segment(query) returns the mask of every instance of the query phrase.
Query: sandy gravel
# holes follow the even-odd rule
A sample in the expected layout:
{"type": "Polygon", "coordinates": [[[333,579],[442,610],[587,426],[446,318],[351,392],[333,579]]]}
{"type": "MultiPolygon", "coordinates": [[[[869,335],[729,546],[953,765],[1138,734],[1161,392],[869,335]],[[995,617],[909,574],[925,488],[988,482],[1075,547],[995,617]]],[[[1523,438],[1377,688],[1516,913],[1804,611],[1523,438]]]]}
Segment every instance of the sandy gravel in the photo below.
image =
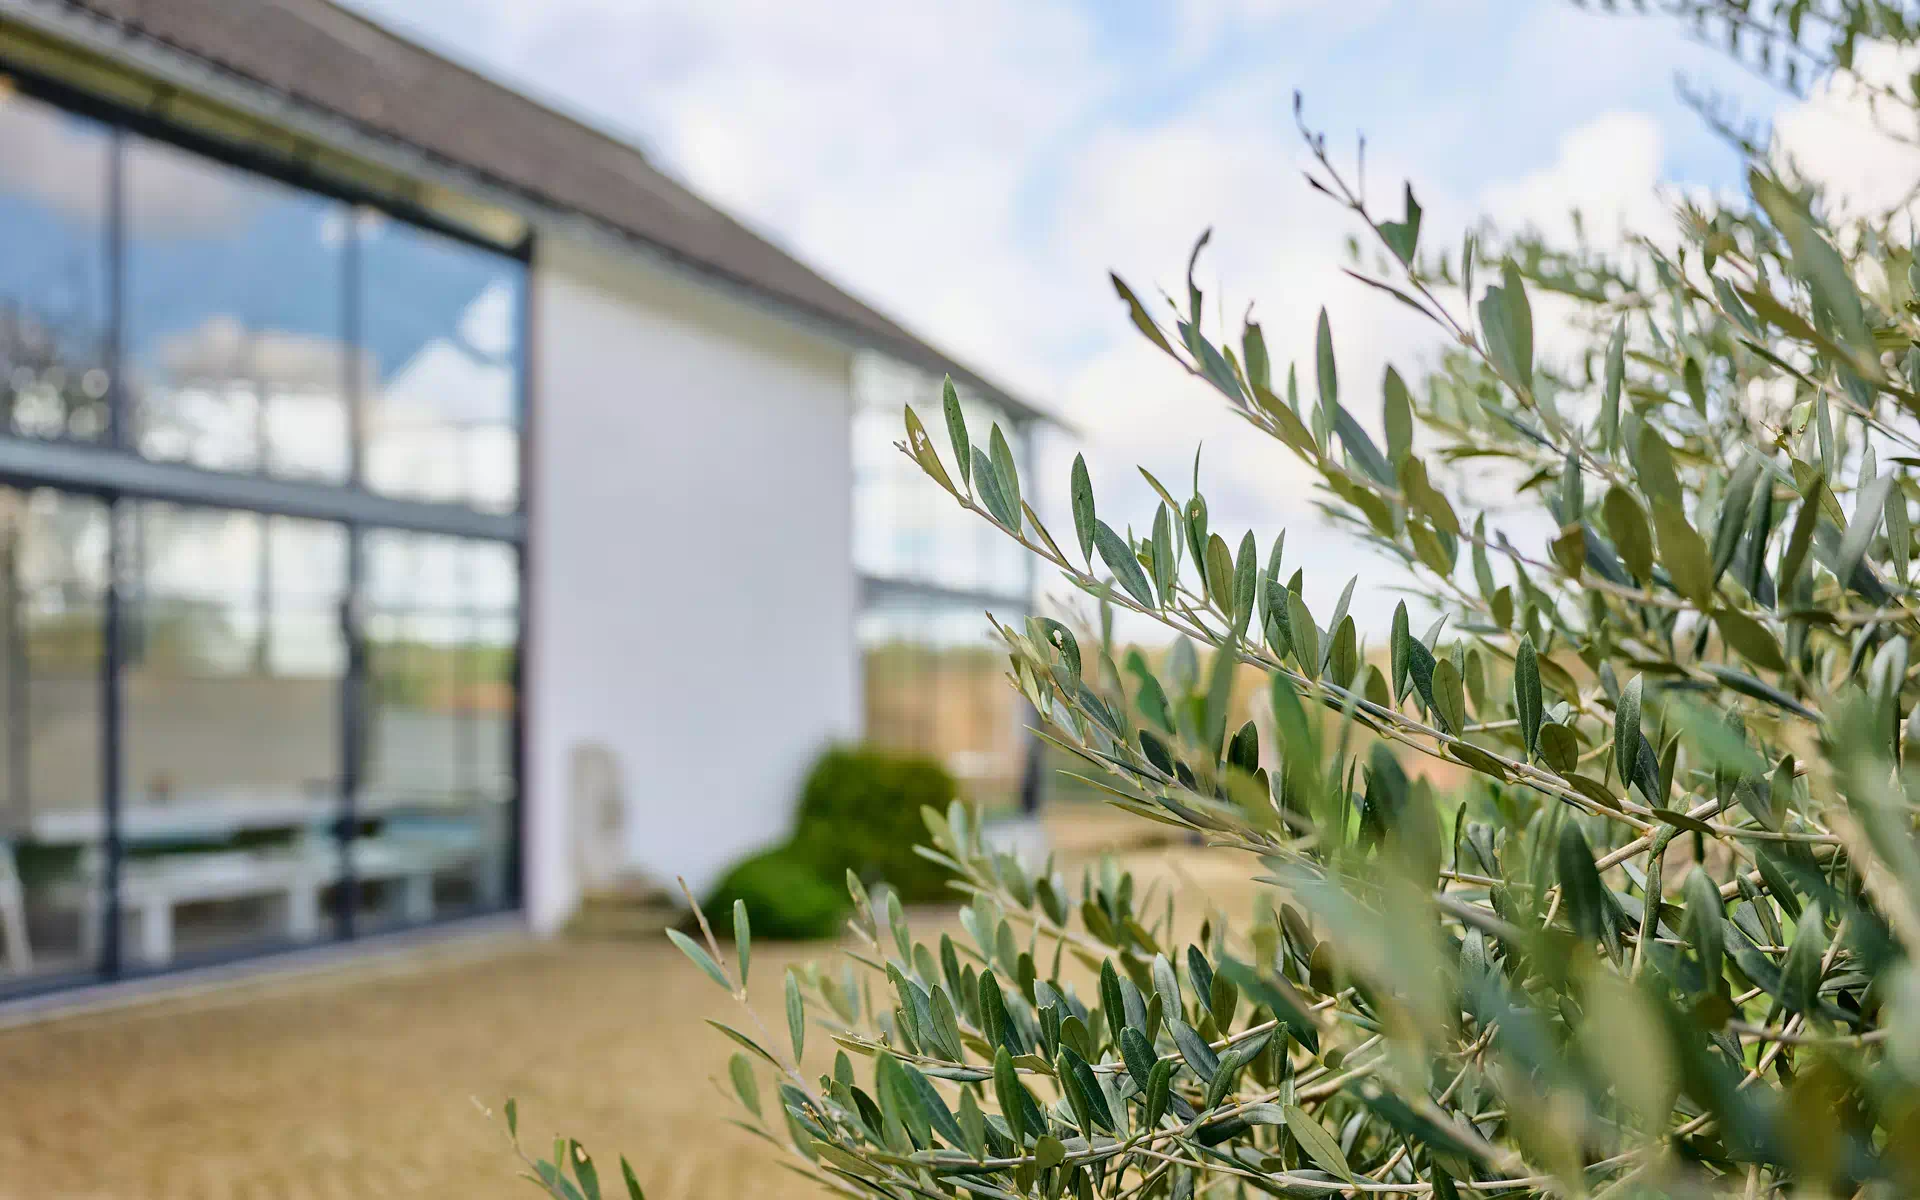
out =
{"type": "MultiPolygon", "coordinates": [[[[724,1077],[727,1048],[699,1019],[728,1017],[734,1004],[662,940],[496,944],[488,950],[344,972],[290,984],[240,985],[184,1000],[0,1032],[0,1200],[260,1200],[536,1196],[535,1188],[517,1180],[500,1121],[481,1115],[474,1097],[496,1108],[509,1093],[519,1099],[523,1134],[538,1146],[558,1127],[581,1138],[605,1164],[624,1151],[633,1160],[652,1200],[815,1195],[764,1147],[723,1122],[739,1110],[712,1082],[724,1077]]],[[[1170,870],[1180,887],[1245,900],[1245,874],[1234,857],[1179,848],[1139,849],[1130,858],[1170,870]]],[[[781,968],[824,948],[761,946],[752,965],[762,1010],[777,1027],[781,968]]],[[[1103,840],[1116,826],[1083,809],[1066,836],[1082,845],[1103,840]]],[[[831,1055],[827,1038],[815,1036],[808,1058],[817,1070],[831,1055]]]]}

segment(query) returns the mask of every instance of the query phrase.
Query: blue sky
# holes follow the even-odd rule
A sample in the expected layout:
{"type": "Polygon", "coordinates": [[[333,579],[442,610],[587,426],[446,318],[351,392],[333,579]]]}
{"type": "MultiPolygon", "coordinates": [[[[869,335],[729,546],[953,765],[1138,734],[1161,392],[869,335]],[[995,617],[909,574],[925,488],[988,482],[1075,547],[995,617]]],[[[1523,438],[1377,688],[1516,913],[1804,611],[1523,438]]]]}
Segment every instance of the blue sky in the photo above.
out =
{"type": "MultiPolygon", "coordinates": [[[[1237,313],[1252,299],[1279,354],[1303,357],[1318,307],[1332,311],[1347,403],[1368,419],[1387,362],[1412,370],[1431,349],[1429,336],[1337,273],[1349,223],[1303,185],[1290,96],[1302,90],[1309,115],[1346,154],[1364,129],[1373,196],[1386,201],[1409,176],[1426,209],[1429,235],[1450,246],[1475,217],[1560,229],[1576,196],[1603,231],[1662,222],[1655,186],[1732,187],[1739,165],[1676,97],[1676,72],[1713,85],[1763,119],[1779,101],[1759,82],[1664,18],[1596,15],[1559,0],[1191,0],[1184,4],[1050,0],[847,0],[799,5],[772,0],[353,0],[361,9],[642,144],[661,165],[936,342],[1080,427],[1105,511],[1144,525],[1152,516],[1132,463],[1184,480],[1198,439],[1208,441],[1206,482],[1217,523],[1290,529],[1289,544],[1310,568],[1308,598],[1329,605],[1357,558],[1317,526],[1304,476],[1279,447],[1258,442],[1140,344],[1118,312],[1104,276],[1110,266],[1144,288],[1177,285],[1192,238],[1209,224],[1217,230],[1200,278],[1237,313]]],[[[1367,588],[1355,610],[1382,629],[1394,597],[1367,588]]]]}

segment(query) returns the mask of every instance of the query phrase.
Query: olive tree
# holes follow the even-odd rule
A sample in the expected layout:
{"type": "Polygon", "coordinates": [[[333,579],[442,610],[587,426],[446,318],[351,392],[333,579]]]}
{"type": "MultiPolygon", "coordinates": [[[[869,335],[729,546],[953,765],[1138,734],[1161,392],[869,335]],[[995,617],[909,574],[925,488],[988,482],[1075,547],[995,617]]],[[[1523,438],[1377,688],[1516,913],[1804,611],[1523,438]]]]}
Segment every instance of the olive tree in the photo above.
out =
{"type": "MultiPolygon", "coordinates": [[[[1112,281],[1137,332],[1316,474],[1327,511],[1445,608],[1423,632],[1402,604],[1388,630],[1361,630],[1347,601],[1315,614],[1283,543],[1212,525],[1199,473],[1184,494],[1155,479],[1152,511],[1111,510],[1081,459],[1072,464],[1070,529],[1042,524],[1000,429],[970,430],[950,388],[941,413],[905,411],[901,446],[949,500],[1027,548],[1102,609],[1154,621],[1202,655],[1152,656],[1045,617],[995,626],[1011,680],[1111,804],[1241,858],[1262,892],[1244,919],[1182,926],[1159,892],[1108,862],[1076,873],[994,852],[964,805],[926,814],[929,856],[951,869],[963,898],[960,936],[917,930],[894,899],[849,880],[857,911],[843,960],[748,986],[751,932],[679,943],[750,1015],[724,1027],[744,1123],[826,1188],[851,1195],[1140,1198],[1209,1195],[1920,1195],[1920,760],[1912,511],[1920,458],[1920,269],[1905,213],[1837,217],[1818,189],[1756,146],[1742,199],[1681,206],[1672,237],[1609,250],[1470,236],[1437,251],[1410,186],[1383,212],[1304,123],[1313,186],[1369,239],[1350,274],[1443,332],[1447,349],[1411,381],[1389,368],[1376,395],[1355,396],[1323,315],[1312,362],[1282,369],[1255,323],[1224,331],[1196,283],[1163,300],[1112,281]],[[1582,348],[1542,355],[1535,301],[1552,293],[1582,348]],[[1229,700],[1243,673],[1261,674],[1270,720],[1240,723],[1229,700]],[[1474,505],[1460,480],[1497,466],[1511,485],[1498,508],[1474,505]],[[1420,764],[1438,759],[1472,781],[1438,794],[1420,764]],[[830,1038],[831,1068],[803,1071],[802,1049],[830,1038]],[[1353,412],[1379,405],[1378,439],[1353,412]]],[[[1860,38],[1915,39],[1890,5],[1674,4],[1769,73],[1845,72],[1860,38]]],[[[595,1195],[586,1152],[566,1143],[533,1170],[555,1196],[595,1195]]],[[[1911,85],[1866,84],[1882,106],[1916,112],[1911,85]]]]}

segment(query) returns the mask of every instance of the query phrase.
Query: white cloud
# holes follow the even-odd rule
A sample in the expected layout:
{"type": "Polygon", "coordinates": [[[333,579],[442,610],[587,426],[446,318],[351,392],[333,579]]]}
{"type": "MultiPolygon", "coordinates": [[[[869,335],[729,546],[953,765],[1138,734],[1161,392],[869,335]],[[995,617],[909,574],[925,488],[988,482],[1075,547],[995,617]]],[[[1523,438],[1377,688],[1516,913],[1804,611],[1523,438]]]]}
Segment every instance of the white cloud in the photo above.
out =
{"type": "MultiPolygon", "coordinates": [[[[104,127],[0,87],[0,192],[25,197],[77,226],[103,226],[109,195],[109,143],[104,127]]],[[[233,187],[231,173],[185,153],[153,142],[138,141],[129,161],[129,181],[139,236],[198,236],[230,227],[258,201],[255,191],[233,187]]]]}
{"type": "Polygon", "coordinates": [[[1896,107],[1883,110],[1893,122],[1904,116],[1905,124],[1883,124],[1861,80],[1904,88],[1920,58],[1877,43],[1862,48],[1856,57],[1857,78],[1839,75],[1819,84],[1805,100],[1784,107],[1775,120],[1774,153],[1806,176],[1827,186],[1830,200],[1847,212],[1878,213],[1913,204],[1920,185],[1920,150],[1910,140],[1920,136],[1911,112],[1901,113],[1896,107]]]}
{"type": "Polygon", "coordinates": [[[1587,238],[1601,245],[1620,243],[1626,233],[1650,234],[1671,225],[1669,205],[1658,195],[1663,138],[1655,118],[1640,111],[1607,112],[1573,129],[1562,138],[1554,161],[1514,179],[1492,183],[1484,192],[1482,210],[1498,227],[1511,230],[1530,228],[1555,241],[1568,244],[1576,236],[1572,213],[1579,209],[1587,238]]]}
{"type": "Polygon", "coordinates": [[[0,92],[0,144],[8,148],[0,158],[0,190],[27,196],[76,223],[97,224],[103,219],[107,194],[108,143],[97,126],[70,119],[37,102],[0,92]]]}
{"type": "MultiPolygon", "coordinates": [[[[1662,130],[1646,112],[1616,111],[1605,113],[1569,131],[1560,141],[1555,160],[1518,178],[1495,182],[1484,190],[1479,211],[1498,229],[1512,232],[1533,231],[1556,245],[1571,246],[1579,236],[1598,249],[1620,249],[1631,236],[1645,237],[1667,246],[1677,237],[1672,200],[1661,186],[1662,130]]],[[[1535,315],[1537,353],[1544,359],[1563,358],[1587,348],[1590,335],[1573,325],[1574,302],[1565,297],[1536,293],[1532,298],[1535,315]]]]}
{"type": "MultiPolygon", "coordinates": [[[[1435,343],[1419,318],[1342,276],[1345,234],[1358,226],[1301,181],[1298,152],[1273,134],[1262,135],[1233,118],[1204,117],[1147,131],[1115,131],[1089,144],[1065,190],[1068,208],[1087,215],[1070,229],[1067,266],[1098,288],[1110,264],[1160,313],[1155,292],[1163,286],[1184,304],[1186,251],[1201,228],[1215,230],[1196,277],[1208,297],[1210,334],[1236,342],[1240,317],[1251,301],[1282,378],[1290,361],[1300,364],[1299,385],[1309,403],[1316,385],[1312,349],[1316,315],[1323,305],[1330,311],[1343,401],[1363,422],[1377,427],[1381,376],[1390,357],[1409,367],[1435,343]]],[[[1179,494],[1187,487],[1196,443],[1204,442],[1203,478],[1214,522],[1236,532],[1251,525],[1268,538],[1284,523],[1296,556],[1314,546],[1319,518],[1311,504],[1312,474],[1286,448],[1240,422],[1211,388],[1187,377],[1131,330],[1111,293],[1101,286],[1094,318],[1110,338],[1071,372],[1063,394],[1063,410],[1088,435],[1114,482],[1114,496],[1143,519],[1151,514],[1152,495],[1131,469],[1144,464],[1179,494]]],[[[1311,600],[1329,605],[1343,580],[1310,574],[1311,600]]]]}
{"type": "MultiPolygon", "coordinates": [[[[1277,360],[1303,363],[1302,388],[1311,396],[1313,316],[1324,303],[1332,317],[1345,404],[1377,428],[1381,371],[1392,360],[1410,376],[1437,342],[1414,314],[1339,274],[1352,221],[1304,185],[1289,95],[1299,85],[1336,129],[1375,124],[1367,171],[1375,199],[1397,215],[1401,179],[1411,177],[1426,211],[1427,243],[1450,245],[1481,212],[1559,232],[1575,202],[1605,231],[1669,221],[1652,185],[1663,176],[1675,114],[1670,71],[1707,54],[1648,20],[1595,18],[1556,4],[1527,8],[1464,0],[1411,12],[1370,0],[1200,0],[1173,10],[1120,10],[1063,0],[935,5],[869,0],[797,7],[772,0],[552,0],[548,3],[417,1],[406,17],[602,119],[640,134],[656,158],[942,346],[1067,417],[1084,432],[1104,511],[1117,525],[1151,520],[1150,494],[1132,467],[1142,462],[1178,491],[1187,485],[1195,442],[1205,440],[1205,480],[1217,524],[1289,528],[1289,558],[1323,564],[1309,592],[1318,607],[1370,559],[1317,526],[1304,473],[1284,448],[1254,434],[1132,333],[1105,280],[1115,267],[1147,297],[1160,285],[1184,291],[1185,254],[1201,228],[1217,231],[1199,273],[1210,302],[1225,297],[1235,318],[1253,300],[1277,360]]],[[[1376,587],[1355,597],[1363,621],[1382,626],[1395,598],[1376,587]]],[[[396,12],[398,0],[360,0],[396,12]]]]}

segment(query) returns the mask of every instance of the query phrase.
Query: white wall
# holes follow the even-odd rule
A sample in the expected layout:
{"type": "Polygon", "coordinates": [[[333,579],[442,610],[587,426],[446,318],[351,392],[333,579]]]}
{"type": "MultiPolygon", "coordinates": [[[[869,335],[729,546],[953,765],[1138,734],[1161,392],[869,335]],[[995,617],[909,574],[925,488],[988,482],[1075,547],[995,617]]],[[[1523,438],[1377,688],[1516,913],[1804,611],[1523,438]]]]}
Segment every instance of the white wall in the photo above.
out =
{"type": "Polygon", "coordinates": [[[549,236],[540,243],[533,278],[534,463],[531,496],[527,902],[534,927],[549,930],[565,919],[577,898],[568,810],[568,754],[583,739],[604,742],[616,756],[626,795],[629,861],[664,883],[683,873],[698,893],[741,853],[781,838],[805,768],[823,744],[858,732],[856,585],[851,561],[850,358],[848,351],[639,261],[549,236]]]}

